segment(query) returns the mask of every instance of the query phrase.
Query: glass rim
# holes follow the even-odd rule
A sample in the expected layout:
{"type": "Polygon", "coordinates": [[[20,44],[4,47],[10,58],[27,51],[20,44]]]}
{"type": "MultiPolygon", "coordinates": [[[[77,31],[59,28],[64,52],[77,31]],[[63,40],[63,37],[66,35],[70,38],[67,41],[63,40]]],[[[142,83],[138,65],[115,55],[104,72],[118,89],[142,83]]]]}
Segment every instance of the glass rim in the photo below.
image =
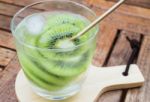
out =
{"type": "Polygon", "coordinates": [[[18,42],[27,47],[36,49],[41,50],[50,50],[55,51],[64,50],[64,51],[68,50],[75,49],[87,43],[94,38],[99,31],[98,25],[95,26],[96,28],[95,32],[93,32],[93,35],[86,41],[78,45],[73,46],[75,47],[63,48],[65,49],[59,48],[51,48],[53,49],[47,48],[43,48],[36,46],[35,46],[25,43],[22,41],[18,39],[17,38],[15,34],[16,27],[15,29],[13,29],[14,25],[15,19],[20,13],[33,6],[39,4],[47,2],[64,2],[71,3],[75,5],[79,6],[85,9],[89,12],[94,16],[97,17],[94,11],[89,8],[86,6],[82,4],[69,0],[45,0],[43,1],[38,1],[30,4],[24,7],[17,12],[16,12],[11,21],[10,27],[11,29],[12,34],[18,42]]]}

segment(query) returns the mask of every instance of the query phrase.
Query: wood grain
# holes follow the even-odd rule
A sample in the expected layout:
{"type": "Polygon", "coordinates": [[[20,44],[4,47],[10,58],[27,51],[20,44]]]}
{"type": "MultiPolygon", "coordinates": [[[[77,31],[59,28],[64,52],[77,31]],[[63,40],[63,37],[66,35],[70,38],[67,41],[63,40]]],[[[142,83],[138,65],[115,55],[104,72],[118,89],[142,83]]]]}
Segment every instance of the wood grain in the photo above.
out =
{"type": "MultiPolygon", "coordinates": [[[[117,38],[119,39],[117,39],[113,49],[111,49],[112,51],[110,55],[106,64],[106,66],[110,66],[119,65],[126,64],[130,56],[130,55],[132,52],[131,48],[128,41],[126,40],[126,36],[129,36],[130,38],[134,38],[138,40],[140,39],[140,35],[137,35],[136,33],[124,31],[122,33],[121,31],[120,37],[117,38]]],[[[114,91],[108,92],[104,94],[100,97],[98,102],[118,102],[122,101],[122,91],[120,90],[116,91],[114,91]]]]}
{"type": "MultiPolygon", "coordinates": [[[[148,0],[127,0],[126,3],[127,4],[138,6],[149,8],[150,8],[150,1],[148,0]]],[[[118,1],[116,0],[107,0],[110,1],[118,1]]]]}
{"type": "Polygon", "coordinates": [[[149,36],[145,36],[142,46],[138,60],[138,62],[137,62],[144,76],[146,81],[144,85],[140,90],[138,89],[133,89],[128,91],[125,102],[149,102],[150,100],[150,96],[149,98],[150,92],[150,81],[149,77],[150,79],[150,73],[149,75],[150,71],[150,61],[149,63],[150,59],[150,38],[149,36]]]}
{"type": "Polygon", "coordinates": [[[22,8],[14,5],[13,5],[5,3],[0,2],[0,14],[7,15],[7,16],[11,16],[15,14],[16,12],[17,11],[21,9],[22,8]],[[9,8],[9,9],[8,10],[8,8],[9,8]]]}
{"type": "MultiPolygon", "coordinates": [[[[128,6],[126,6],[120,10],[120,9],[122,6],[113,13],[108,17],[104,20],[106,22],[112,25],[117,27],[115,28],[122,29],[128,31],[141,33],[147,35],[149,35],[150,29],[150,14],[149,9],[143,10],[139,8],[137,9],[134,8],[133,10],[131,9],[126,10],[125,8],[128,8],[128,6]],[[126,13],[123,12],[126,11],[126,13]]],[[[102,14],[102,12],[106,11],[110,7],[108,2],[102,2],[105,0],[87,0],[87,1],[89,5],[93,5],[93,9],[98,15],[102,14]],[[98,6],[95,6],[96,5],[98,6]]]]}
{"type": "MultiPolygon", "coordinates": [[[[131,16],[144,18],[145,19],[150,19],[150,14],[149,9],[135,6],[125,5],[127,4],[123,4],[114,12],[119,13],[131,16]]],[[[85,3],[88,5],[90,5],[94,7],[100,8],[104,10],[109,9],[112,5],[116,4],[113,2],[109,2],[105,0],[85,0],[85,3]]]]}
{"type": "Polygon", "coordinates": [[[14,40],[12,34],[11,34],[8,32],[1,30],[0,31],[0,46],[5,47],[12,49],[16,50],[15,49],[14,40]]]}
{"type": "Polygon", "coordinates": [[[11,60],[15,55],[15,52],[8,49],[2,48],[0,46],[0,65],[2,66],[6,66],[11,60]]]}
{"type": "MultiPolygon", "coordinates": [[[[5,30],[10,31],[10,25],[12,17],[13,15],[14,17],[15,13],[21,9],[26,5],[34,2],[40,1],[42,0],[0,0],[1,1],[3,2],[0,2],[0,19],[1,23],[0,24],[0,28],[5,30]],[[23,5],[24,6],[19,6],[19,5],[23,5]],[[16,5],[11,5],[14,4],[16,5]]],[[[40,8],[38,9],[34,9],[32,8],[27,10],[29,11],[25,11],[18,16],[23,17],[24,17],[30,14],[40,12],[42,11],[40,9],[43,8],[47,8],[43,6],[39,6],[36,8],[40,8]]],[[[83,0],[80,1],[80,0],[77,1],[81,3],[83,0]]]]}
{"type": "Polygon", "coordinates": [[[131,39],[137,39],[135,40],[140,41],[141,37],[140,34],[126,31],[122,31],[120,35],[118,36],[120,36],[118,40],[116,42],[116,46],[115,44],[114,50],[113,50],[108,62],[107,65],[111,66],[121,64],[127,64],[127,62],[132,52],[132,50],[130,46],[130,43],[127,41],[126,36],[127,36],[131,39]]]}
{"type": "MultiPolygon", "coordinates": [[[[23,6],[36,2],[40,1],[42,0],[0,0],[1,1],[6,3],[15,4],[13,5],[23,6]]],[[[81,3],[83,3],[81,2],[85,0],[83,0],[70,0],[73,1],[81,3]]]]}
{"type": "Polygon", "coordinates": [[[0,0],[3,2],[12,4],[17,5],[24,6],[30,4],[34,2],[40,1],[42,0],[0,0]]]}
{"type": "MultiPolygon", "coordinates": [[[[10,4],[0,2],[0,14],[3,15],[10,16],[11,17],[15,15],[16,13],[17,12],[23,8],[24,7],[17,6],[10,4]],[[8,10],[8,8],[9,8],[9,9],[8,10]]],[[[29,8],[31,9],[28,9],[23,12],[19,14],[19,16],[24,17],[33,13],[41,12],[40,11],[40,10],[29,8]]]]}
{"type": "Polygon", "coordinates": [[[0,22],[1,20],[0,24],[0,28],[6,30],[10,31],[10,27],[11,17],[6,16],[2,15],[0,15],[0,22]]]}
{"type": "MultiPolygon", "coordinates": [[[[128,76],[124,76],[121,74],[124,70],[125,69],[125,65],[121,66],[117,66],[104,68],[96,67],[91,65],[89,69],[90,70],[86,79],[79,93],[65,100],[59,101],[60,102],[95,102],[96,97],[106,91],[110,90],[114,90],[123,88],[136,87],[140,86],[143,84],[144,80],[143,76],[139,70],[138,66],[136,65],[131,65],[130,75],[128,76]],[[109,74],[110,76],[106,75],[109,74]],[[108,74],[105,74],[106,73],[108,74]]],[[[47,100],[36,95],[31,89],[30,85],[25,77],[23,73],[23,71],[20,71],[17,76],[16,82],[15,84],[15,88],[17,96],[20,102],[55,102],[57,101],[53,101],[47,100]],[[24,81],[21,83],[19,82],[24,81]]]]}
{"type": "Polygon", "coordinates": [[[117,29],[113,26],[110,25],[103,22],[103,23],[100,24],[100,30],[97,37],[97,46],[93,60],[93,64],[97,66],[102,66],[104,63],[107,56],[112,45],[116,35],[117,31],[117,29]]]}
{"type": "Polygon", "coordinates": [[[11,61],[7,67],[6,67],[4,71],[0,73],[0,102],[18,102],[15,94],[15,87],[14,89],[15,79],[17,74],[20,69],[20,68],[16,55],[11,61]]]}

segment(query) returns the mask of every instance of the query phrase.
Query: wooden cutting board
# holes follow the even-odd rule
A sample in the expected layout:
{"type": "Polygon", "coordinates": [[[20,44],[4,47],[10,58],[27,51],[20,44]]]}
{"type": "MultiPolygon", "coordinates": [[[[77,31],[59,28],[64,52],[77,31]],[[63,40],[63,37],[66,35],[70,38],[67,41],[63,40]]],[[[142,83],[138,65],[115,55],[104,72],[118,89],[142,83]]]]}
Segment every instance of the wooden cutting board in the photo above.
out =
{"type": "Polygon", "coordinates": [[[137,65],[131,65],[130,69],[129,74],[128,76],[123,76],[122,73],[125,69],[126,66],[124,65],[120,66],[106,67],[100,67],[102,68],[96,67],[91,65],[89,69],[89,73],[87,78],[84,83],[80,92],[74,96],[69,98],[65,100],[59,101],[53,101],[47,100],[35,94],[31,89],[28,82],[25,77],[22,70],[18,73],[16,80],[15,87],[17,97],[20,102],[94,102],[98,96],[99,96],[104,92],[111,90],[112,90],[137,87],[141,86],[144,82],[144,78],[137,65]]]}

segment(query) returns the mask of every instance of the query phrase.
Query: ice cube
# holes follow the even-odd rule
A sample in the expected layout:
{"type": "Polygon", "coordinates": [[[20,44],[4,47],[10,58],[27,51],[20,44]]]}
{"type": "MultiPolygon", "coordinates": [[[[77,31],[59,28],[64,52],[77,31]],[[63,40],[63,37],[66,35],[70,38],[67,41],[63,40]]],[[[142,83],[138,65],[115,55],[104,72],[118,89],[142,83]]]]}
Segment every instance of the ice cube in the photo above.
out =
{"type": "Polygon", "coordinates": [[[71,48],[75,47],[75,44],[71,41],[68,39],[64,39],[66,40],[61,40],[57,42],[56,46],[59,48],[66,49],[67,48],[71,48]]]}
{"type": "Polygon", "coordinates": [[[27,18],[25,22],[27,23],[25,25],[30,34],[37,35],[41,33],[43,29],[45,22],[45,20],[43,16],[41,15],[34,15],[30,16],[28,19],[27,18]]]}

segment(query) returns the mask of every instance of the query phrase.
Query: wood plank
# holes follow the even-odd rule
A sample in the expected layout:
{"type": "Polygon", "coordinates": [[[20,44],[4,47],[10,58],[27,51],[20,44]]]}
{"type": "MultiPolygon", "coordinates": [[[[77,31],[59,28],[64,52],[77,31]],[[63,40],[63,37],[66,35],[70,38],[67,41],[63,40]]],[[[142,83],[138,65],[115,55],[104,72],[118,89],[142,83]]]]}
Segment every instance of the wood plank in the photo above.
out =
{"type": "Polygon", "coordinates": [[[0,46],[0,65],[2,66],[6,66],[11,60],[15,55],[15,52],[8,49],[2,48],[0,46]]]}
{"type": "MultiPolygon", "coordinates": [[[[106,66],[110,66],[119,65],[126,64],[128,60],[130,55],[132,52],[131,48],[128,41],[126,40],[126,36],[129,36],[130,38],[134,38],[138,40],[140,39],[140,36],[135,33],[126,31],[122,31],[119,38],[116,41],[116,43],[113,49],[112,48],[112,53],[111,53],[109,58],[108,59],[108,63],[107,61],[106,66]]],[[[122,100],[122,90],[117,90],[119,91],[112,91],[105,93],[99,98],[98,102],[121,102],[122,100]]]]}
{"type": "MultiPolygon", "coordinates": [[[[12,18],[13,14],[14,16],[16,12],[23,8],[24,7],[17,6],[10,4],[0,2],[0,14],[2,15],[11,16],[12,18]],[[9,8],[9,9],[8,10],[8,8],[9,8]]],[[[36,13],[42,11],[40,10],[35,9],[29,8],[31,9],[26,10],[19,15],[19,16],[24,17],[33,13],[33,12],[36,13]]]]}
{"type": "Polygon", "coordinates": [[[0,22],[1,20],[0,24],[0,28],[6,30],[10,31],[10,29],[11,17],[6,16],[2,15],[0,15],[0,22]]]}
{"type": "MultiPolygon", "coordinates": [[[[150,8],[150,1],[148,0],[127,0],[126,3],[127,4],[138,6],[149,8],[150,8]]],[[[107,0],[110,1],[118,1],[116,0],[107,0]]]]}
{"type": "Polygon", "coordinates": [[[146,36],[145,35],[144,39],[140,53],[138,60],[138,65],[140,68],[144,76],[146,81],[143,87],[139,89],[133,89],[128,91],[125,102],[149,102],[150,100],[149,94],[150,96],[150,89],[149,91],[150,87],[150,61],[149,63],[150,59],[150,37],[146,36]]]}
{"type": "Polygon", "coordinates": [[[137,39],[135,40],[140,41],[141,37],[140,38],[140,34],[126,31],[122,31],[122,32],[118,40],[117,41],[113,51],[107,64],[107,65],[112,66],[120,64],[123,65],[121,64],[126,64],[132,52],[132,50],[130,46],[130,43],[127,41],[126,36],[127,36],[131,39],[137,39]]]}
{"type": "Polygon", "coordinates": [[[0,0],[0,1],[4,1],[2,2],[13,4],[22,6],[27,5],[34,2],[40,1],[42,0],[0,0]]]}
{"type": "Polygon", "coordinates": [[[12,5],[11,4],[1,3],[0,1],[0,14],[2,14],[10,16],[14,15],[16,12],[17,11],[21,9],[21,7],[12,5]],[[9,8],[9,9],[8,10],[8,8],[9,8]]]}
{"type": "MultiPolygon", "coordinates": [[[[0,28],[5,30],[10,31],[10,25],[12,18],[12,16],[14,16],[16,12],[20,10],[22,7],[16,6],[15,6],[11,4],[1,3],[0,1],[0,19],[1,23],[0,24],[0,28]]],[[[26,11],[22,12],[19,16],[21,17],[25,17],[33,13],[33,12],[36,13],[41,12],[41,10],[32,9],[28,9],[28,11],[26,11]]],[[[20,19],[21,18],[18,18],[18,22],[20,19]]]]}
{"type": "MultiPolygon", "coordinates": [[[[145,35],[149,35],[150,29],[150,20],[144,19],[137,17],[126,15],[124,15],[120,13],[115,13],[115,12],[109,16],[106,18],[105,18],[104,22],[105,22],[111,25],[116,27],[116,28],[128,31],[141,33],[145,35]]],[[[104,10],[97,8],[93,7],[93,9],[97,14],[98,15],[102,14],[103,11],[104,13],[104,10]]]]}
{"type": "MultiPolygon", "coordinates": [[[[36,2],[41,1],[42,0],[0,0],[1,1],[7,3],[18,5],[23,6],[36,2]]],[[[79,2],[80,3],[84,0],[70,0],[72,1],[79,2]]]]}
{"type": "MultiPolygon", "coordinates": [[[[119,12],[122,11],[120,12],[126,13],[131,15],[135,15],[135,16],[137,15],[145,18],[149,18],[150,16],[147,15],[150,15],[149,9],[138,7],[127,5],[122,5],[124,6],[120,7],[119,12]]],[[[89,4],[89,3],[94,5],[97,6],[102,7],[100,6],[105,7],[105,9],[109,8],[110,6],[114,4],[115,3],[109,2],[108,2],[105,0],[71,0],[73,1],[81,3],[85,2],[87,2],[83,4],[89,4]]],[[[7,3],[18,5],[22,6],[22,7],[26,5],[30,4],[34,2],[40,1],[42,0],[0,0],[1,1],[7,3]]]]}
{"type": "Polygon", "coordinates": [[[16,50],[15,49],[15,47],[14,40],[12,34],[11,34],[8,32],[1,30],[0,31],[0,46],[6,47],[12,49],[16,50]]]}
{"type": "MultiPolygon", "coordinates": [[[[147,34],[148,34],[149,31],[150,33],[150,28],[149,23],[150,25],[150,20],[146,20],[149,19],[150,15],[149,9],[139,8],[140,7],[135,7],[124,5],[122,6],[117,10],[119,14],[115,14],[107,19],[108,22],[113,22],[113,25],[118,26],[119,30],[120,29],[128,30],[133,32],[136,31],[140,33],[147,34]],[[141,18],[136,18],[139,17],[141,18]],[[129,17],[130,16],[132,17],[129,17]]],[[[100,8],[102,8],[102,11],[100,11],[100,9],[97,10],[97,14],[99,12],[101,12],[109,8],[113,3],[114,5],[114,3],[103,1],[105,0],[86,0],[90,3],[89,4],[95,5],[100,8]]],[[[21,2],[23,5],[23,2],[27,2],[24,4],[29,4],[27,3],[32,2],[35,0],[31,1],[27,1],[29,0],[23,1],[17,0],[13,1],[10,0],[12,4],[13,3],[21,2]]],[[[4,26],[0,26],[1,27],[6,29],[10,28],[7,26],[8,24],[4,22],[2,22],[2,24],[1,25],[3,24],[4,26]]],[[[1,20],[2,19],[0,16],[0,20],[2,21],[6,21],[7,20],[1,20]]]]}
{"type": "MultiPolygon", "coordinates": [[[[149,9],[145,8],[138,7],[136,6],[132,6],[124,4],[122,5],[114,12],[119,13],[120,13],[131,16],[140,17],[144,19],[150,19],[150,14],[149,9]]],[[[109,8],[116,3],[112,2],[109,2],[105,0],[85,0],[85,2],[87,5],[91,5],[95,7],[100,8],[105,10],[109,8]]]]}
{"type": "MultiPolygon", "coordinates": [[[[112,25],[117,27],[115,28],[122,29],[128,31],[141,33],[147,35],[149,34],[150,30],[150,14],[149,9],[145,9],[143,8],[130,6],[126,5],[122,5],[121,7],[117,9],[117,10],[104,20],[106,22],[112,25]]],[[[101,14],[112,6],[114,3],[103,0],[86,0],[86,3],[90,6],[92,6],[92,9],[99,15],[101,14]]]]}
{"type": "MultiPolygon", "coordinates": [[[[32,1],[28,0],[23,1],[21,0],[11,0],[13,1],[9,0],[0,0],[0,1],[4,1],[2,2],[0,2],[0,19],[1,23],[0,24],[0,28],[6,30],[10,31],[10,25],[12,17],[16,12],[22,8],[24,8],[19,6],[13,5],[11,4],[16,4],[16,3],[20,5],[23,4],[23,5],[27,4],[31,4],[29,3],[34,2],[38,0],[30,0],[32,1]],[[10,4],[7,4],[8,3],[10,4]]],[[[40,9],[36,10],[38,9],[29,9],[31,10],[27,9],[29,10],[22,13],[18,16],[23,17],[24,17],[28,15],[33,13],[34,11],[34,13],[41,12],[41,11],[40,9]]],[[[41,6],[37,7],[40,8],[44,8],[42,7],[46,8],[47,7],[41,6]]],[[[82,1],[77,0],[80,2],[82,1]]]]}
{"type": "Polygon", "coordinates": [[[15,79],[17,74],[20,69],[20,68],[16,55],[7,67],[6,67],[4,71],[0,73],[0,102],[18,102],[15,94],[15,88],[14,90],[15,84],[14,86],[15,82],[15,79]]]}
{"type": "Polygon", "coordinates": [[[101,66],[103,65],[106,58],[108,54],[114,40],[117,32],[117,29],[113,26],[110,25],[103,22],[100,26],[100,30],[97,36],[97,46],[93,60],[93,64],[97,66],[101,66]]]}

